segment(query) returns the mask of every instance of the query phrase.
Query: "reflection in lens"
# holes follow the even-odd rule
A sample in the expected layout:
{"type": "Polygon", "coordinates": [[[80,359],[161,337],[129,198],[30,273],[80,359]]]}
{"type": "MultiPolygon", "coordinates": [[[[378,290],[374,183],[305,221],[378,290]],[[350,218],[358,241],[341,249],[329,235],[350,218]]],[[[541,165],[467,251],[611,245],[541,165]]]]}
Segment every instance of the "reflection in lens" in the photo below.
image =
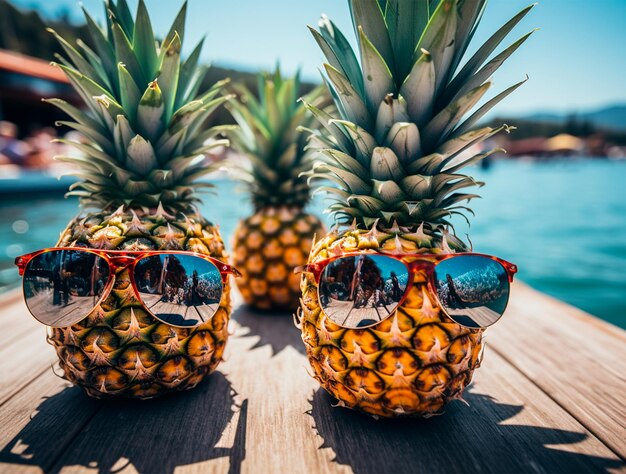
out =
{"type": "Polygon", "coordinates": [[[502,316],[508,302],[509,294],[509,284],[507,272],[500,263],[486,257],[471,255],[460,255],[442,261],[435,266],[435,280],[439,299],[447,314],[456,322],[465,326],[474,328],[490,326],[502,316]]]}
{"type": "Polygon", "coordinates": [[[139,294],[146,307],[158,318],[164,322],[176,326],[195,326],[207,321],[213,316],[218,309],[222,294],[222,280],[220,272],[214,264],[202,258],[190,255],[178,254],[160,254],[143,258],[136,264],[134,277],[139,294]]]}
{"type": "Polygon", "coordinates": [[[320,279],[319,288],[320,303],[325,314],[334,322],[342,327],[355,328],[370,326],[387,318],[396,308],[404,294],[408,283],[408,271],[406,266],[398,260],[383,255],[358,255],[339,258],[326,266],[320,279]]]}
{"type": "Polygon", "coordinates": [[[67,327],[83,319],[94,307],[102,295],[109,277],[109,270],[107,262],[102,258],[93,253],[77,250],[53,250],[41,254],[30,260],[24,274],[23,287],[26,304],[35,318],[44,324],[55,327],[67,327]]]}

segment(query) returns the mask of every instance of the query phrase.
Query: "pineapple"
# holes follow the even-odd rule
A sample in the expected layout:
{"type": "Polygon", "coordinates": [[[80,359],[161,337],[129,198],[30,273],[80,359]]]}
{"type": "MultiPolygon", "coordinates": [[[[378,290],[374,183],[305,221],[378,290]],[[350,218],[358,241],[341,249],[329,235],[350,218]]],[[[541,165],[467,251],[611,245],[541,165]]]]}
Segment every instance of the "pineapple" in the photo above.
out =
{"type": "MultiPolygon", "coordinates": [[[[438,1],[350,0],[351,15],[358,41],[360,61],[339,29],[325,16],[312,33],[327,58],[326,81],[339,113],[329,115],[309,103],[308,107],[327,131],[310,135],[311,142],[320,149],[323,157],[310,172],[310,182],[335,182],[335,187],[322,187],[334,201],[329,208],[339,224],[353,223],[350,227],[337,227],[315,244],[308,261],[312,263],[350,251],[432,254],[468,251],[467,245],[455,235],[449,217],[472,212],[464,203],[477,195],[463,191],[468,187],[482,184],[458,171],[498,150],[476,153],[473,147],[509,127],[477,128],[473,126],[486,112],[525,81],[517,83],[492,98],[463,121],[464,117],[491,88],[490,76],[530,36],[530,32],[487,62],[487,58],[532,6],[510,19],[459,68],[487,1],[445,0],[438,1]]],[[[426,284],[426,275],[418,273],[408,297],[391,317],[367,329],[345,329],[333,323],[321,310],[313,275],[305,273],[301,282],[302,296],[299,324],[315,379],[344,406],[382,417],[409,415],[428,417],[441,412],[448,401],[461,397],[481,359],[484,330],[463,328],[446,317],[426,284]]]]}
{"type": "MultiPolygon", "coordinates": [[[[79,180],[70,190],[90,212],[74,218],[62,233],[57,245],[116,250],[188,250],[223,259],[227,258],[218,228],[200,215],[195,206],[198,201],[196,190],[208,184],[195,182],[197,178],[212,170],[204,164],[204,152],[228,141],[213,139],[220,129],[208,129],[202,126],[213,110],[229,98],[221,96],[221,83],[198,95],[206,69],[198,64],[201,42],[185,61],[181,60],[186,4],[181,9],[168,33],[160,44],[155,43],[148,12],[141,0],[134,20],[125,0],[107,2],[107,27],[102,30],[85,10],[85,14],[95,51],[78,39],[76,47],[54,33],[66,53],[59,64],[86,105],[84,112],[59,99],[49,100],[74,120],[60,123],[81,132],[86,142],[71,144],[83,151],[84,157],[56,157],[74,165],[79,180]]],[[[65,378],[82,387],[93,397],[151,398],[169,392],[193,388],[220,363],[228,335],[227,328],[230,312],[229,285],[225,286],[219,309],[212,319],[198,327],[181,329],[159,322],[147,312],[132,290],[127,269],[116,274],[115,286],[106,299],[74,326],[50,330],[48,339],[57,352],[65,378]]]]}
{"type": "MultiPolygon", "coordinates": [[[[259,100],[243,85],[233,86],[240,100],[229,102],[228,107],[240,127],[228,133],[235,150],[248,158],[249,164],[234,165],[239,177],[246,185],[256,213],[240,222],[235,232],[233,246],[234,264],[244,275],[236,282],[246,303],[258,309],[267,310],[296,310],[300,297],[299,277],[292,272],[294,268],[306,262],[314,235],[321,235],[325,229],[318,218],[305,212],[304,208],[310,199],[310,190],[305,178],[299,175],[311,166],[311,151],[305,149],[306,136],[299,132],[299,127],[312,127],[317,122],[307,111],[302,102],[298,102],[300,91],[299,76],[284,80],[278,67],[273,74],[259,74],[258,79],[259,100]]],[[[307,94],[306,101],[321,107],[325,101],[320,87],[307,94]]]]}

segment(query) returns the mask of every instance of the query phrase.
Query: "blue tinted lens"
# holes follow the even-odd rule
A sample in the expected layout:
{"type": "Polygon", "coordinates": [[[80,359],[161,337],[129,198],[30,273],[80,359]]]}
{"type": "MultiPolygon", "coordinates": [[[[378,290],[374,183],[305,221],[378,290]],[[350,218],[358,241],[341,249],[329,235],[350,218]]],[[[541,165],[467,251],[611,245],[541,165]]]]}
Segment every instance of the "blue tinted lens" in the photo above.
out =
{"type": "Polygon", "coordinates": [[[184,327],[197,326],[209,320],[218,309],[222,294],[222,278],[220,272],[212,262],[196,256],[171,253],[145,257],[138,261],[135,267],[134,277],[138,292],[144,305],[160,320],[170,325],[184,327]]]}
{"type": "Polygon", "coordinates": [[[461,325],[473,328],[487,327],[495,323],[503,314],[508,302],[510,287],[506,270],[500,263],[487,257],[472,255],[460,255],[442,261],[435,266],[435,280],[438,297],[441,304],[450,318],[461,325]]]}
{"type": "Polygon", "coordinates": [[[320,303],[325,314],[335,323],[345,328],[357,328],[371,326],[387,318],[396,309],[406,290],[409,279],[409,273],[407,268],[402,262],[388,256],[376,255],[360,255],[339,258],[326,266],[321,276],[319,286],[319,293],[320,303]]]}

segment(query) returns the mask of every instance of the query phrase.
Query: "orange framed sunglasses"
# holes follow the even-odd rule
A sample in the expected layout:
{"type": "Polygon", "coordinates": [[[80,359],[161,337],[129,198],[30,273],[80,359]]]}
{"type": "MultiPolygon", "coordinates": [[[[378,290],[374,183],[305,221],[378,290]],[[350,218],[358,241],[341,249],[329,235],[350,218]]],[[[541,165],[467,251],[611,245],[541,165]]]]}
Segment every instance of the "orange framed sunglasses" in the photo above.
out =
{"type": "Polygon", "coordinates": [[[131,251],[105,250],[71,247],[55,247],[37,251],[17,257],[15,263],[23,280],[23,291],[26,304],[33,317],[45,325],[53,327],[65,327],[73,325],[86,317],[109,293],[120,270],[128,269],[131,283],[137,297],[154,317],[160,321],[176,327],[195,327],[211,319],[219,307],[224,285],[229,275],[241,276],[238,270],[230,265],[212,257],[189,251],[131,251]]]}
{"type": "Polygon", "coordinates": [[[450,254],[391,254],[362,253],[348,253],[296,268],[297,273],[305,272],[313,274],[318,287],[318,296],[322,310],[335,323],[346,328],[360,328],[372,326],[388,318],[406,299],[414,283],[414,273],[425,272],[428,287],[447,317],[458,324],[471,328],[485,328],[497,322],[504,313],[509,299],[510,285],[517,270],[516,265],[494,256],[473,252],[450,254]]]}

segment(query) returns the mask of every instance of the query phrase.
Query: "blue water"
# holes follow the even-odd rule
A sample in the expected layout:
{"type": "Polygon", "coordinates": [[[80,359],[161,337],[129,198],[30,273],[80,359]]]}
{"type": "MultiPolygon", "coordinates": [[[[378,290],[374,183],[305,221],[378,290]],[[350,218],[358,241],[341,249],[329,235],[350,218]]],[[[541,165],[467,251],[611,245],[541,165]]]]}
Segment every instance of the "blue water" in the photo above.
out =
{"type": "MultiPolygon", "coordinates": [[[[534,287],[626,329],[626,163],[601,160],[564,160],[549,163],[497,162],[489,170],[472,169],[472,175],[488,184],[480,190],[483,198],[471,202],[475,213],[470,230],[463,221],[456,221],[457,234],[469,233],[476,251],[494,254],[517,264],[519,268],[519,278],[534,287]]],[[[60,198],[9,199],[0,196],[0,290],[19,285],[19,278],[12,264],[14,256],[54,244],[59,233],[78,210],[77,201],[60,198]]],[[[222,180],[217,186],[218,197],[206,196],[202,211],[207,218],[219,223],[228,246],[237,221],[248,214],[251,208],[245,197],[236,191],[237,184],[222,180]]],[[[312,206],[313,211],[321,214],[322,200],[318,199],[312,206]]]]}

